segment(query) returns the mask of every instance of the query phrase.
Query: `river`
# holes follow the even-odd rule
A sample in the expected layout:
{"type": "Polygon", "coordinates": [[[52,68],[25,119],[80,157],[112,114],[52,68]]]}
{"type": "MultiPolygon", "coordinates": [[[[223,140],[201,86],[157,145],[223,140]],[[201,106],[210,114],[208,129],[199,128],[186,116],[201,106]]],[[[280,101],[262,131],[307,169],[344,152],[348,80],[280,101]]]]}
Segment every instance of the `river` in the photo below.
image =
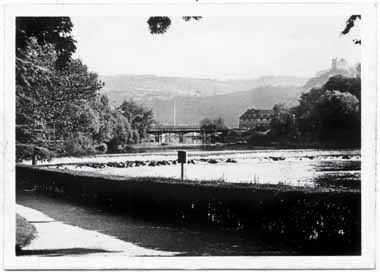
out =
{"type": "MultiPolygon", "coordinates": [[[[222,151],[188,151],[187,155],[189,163],[185,165],[185,178],[195,180],[218,180],[229,182],[285,184],[295,186],[314,186],[322,181],[356,182],[360,185],[360,177],[361,161],[360,150],[326,150],[298,149],[296,150],[256,150],[222,151]]],[[[45,164],[55,168],[94,172],[109,175],[115,175],[129,177],[167,177],[180,178],[180,165],[173,162],[177,159],[176,151],[164,152],[135,154],[109,155],[76,158],[72,157],[58,158],[45,164]],[[138,161],[146,163],[142,165],[130,167],[118,167],[107,165],[108,162],[123,163],[138,161]],[[98,163],[103,164],[101,168],[95,168],[90,165],[83,165],[83,163],[98,163]],[[149,166],[149,162],[166,162],[167,165],[151,163],[156,166],[149,166]]]]}

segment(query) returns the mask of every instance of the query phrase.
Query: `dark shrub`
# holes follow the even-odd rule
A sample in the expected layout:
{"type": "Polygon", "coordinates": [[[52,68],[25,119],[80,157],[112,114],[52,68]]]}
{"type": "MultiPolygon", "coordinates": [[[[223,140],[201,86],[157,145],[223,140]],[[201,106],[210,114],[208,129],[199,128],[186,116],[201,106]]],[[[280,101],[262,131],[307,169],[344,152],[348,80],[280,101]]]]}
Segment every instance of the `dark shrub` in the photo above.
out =
{"type": "Polygon", "coordinates": [[[99,153],[103,154],[107,153],[107,148],[108,150],[107,144],[103,143],[100,144],[95,146],[94,148],[96,151],[96,153],[99,153]]]}
{"type": "Polygon", "coordinates": [[[22,248],[30,244],[30,243],[36,236],[36,231],[35,227],[31,224],[24,218],[18,214],[16,214],[16,252],[20,251],[22,248]]]}
{"type": "Polygon", "coordinates": [[[82,133],[75,133],[66,139],[64,144],[65,152],[68,155],[72,155],[76,156],[83,155],[94,154],[97,152],[96,151],[92,144],[92,140],[88,137],[82,133]]]}

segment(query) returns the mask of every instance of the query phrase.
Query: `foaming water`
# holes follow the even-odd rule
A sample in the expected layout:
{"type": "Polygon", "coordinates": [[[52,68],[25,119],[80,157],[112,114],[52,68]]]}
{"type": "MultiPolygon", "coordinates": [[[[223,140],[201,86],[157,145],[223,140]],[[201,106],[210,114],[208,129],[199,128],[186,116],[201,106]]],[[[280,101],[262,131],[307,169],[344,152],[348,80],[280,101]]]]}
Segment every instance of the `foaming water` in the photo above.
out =
{"type": "MultiPolygon", "coordinates": [[[[332,180],[337,179],[343,180],[347,179],[360,181],[360,150],[266,150],[242,151],[188,151],[188,159],[194,162],[185,166],[185,178],[196,180],[222,180],[226,182],[269,183],[276,184],[280,183],[297,186],[314,186],[318,180],[327,178],[332,180]]],[[[50,164],[50,167],[83,171],[87,171],[104,174],[131,177],[167,177],[180,178],[180,165],[171,163],[177,159],[176,151],[155,153],[130,154],[75,158],[58,158],[44,164],[50,164]],[[71,163],[94,163],[123,162],[128,161],[142,161],[147,162],[156,161],[171,161],[170,165],[150,166],[146,165],[123,168],[106,166],[102,168],[94,168],[89,166],[77,165],[71,163]]]]}

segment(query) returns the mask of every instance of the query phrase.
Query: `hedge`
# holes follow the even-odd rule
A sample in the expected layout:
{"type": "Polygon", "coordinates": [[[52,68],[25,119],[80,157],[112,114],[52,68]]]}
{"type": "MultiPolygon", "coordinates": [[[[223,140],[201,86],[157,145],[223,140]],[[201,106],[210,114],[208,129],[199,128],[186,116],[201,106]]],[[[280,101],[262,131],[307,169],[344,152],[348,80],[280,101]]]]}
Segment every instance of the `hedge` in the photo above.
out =
{"type": "Polygon", "coordinates": [[[19,165],[16,168],[16,178],[18,188],[34,186],[37,190],[62,195],[92,203],[110,206],[124,210],[131,214],[141,216],[157,216],[164,218],[169,218],[180,224],[215,225],[229,229],[250,232],[260,231],[273,237],[281,237],[306,254],[314,253],[361,254],[361,197],[360,190],[350,189],[331,189],[320,187],[312,188],[281,185],[240,184],[216,182],[183,181],[174,179],[162,178],[130,178],[102,175],[85,172],[19,165]]]}

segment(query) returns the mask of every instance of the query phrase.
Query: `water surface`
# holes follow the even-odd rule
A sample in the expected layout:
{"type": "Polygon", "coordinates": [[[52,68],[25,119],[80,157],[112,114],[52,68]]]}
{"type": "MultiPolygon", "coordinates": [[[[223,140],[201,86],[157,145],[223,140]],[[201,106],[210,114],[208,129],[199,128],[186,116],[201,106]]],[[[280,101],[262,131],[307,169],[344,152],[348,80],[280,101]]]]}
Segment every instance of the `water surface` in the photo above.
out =
{"type": "MultiPolygon", "coordinates": [[[[196,180],[221,180],[227,182],[266,183],[276,184],[280,183],[297,186],[314,186],[320,182],[338,182],[342,185],[346,182],[357,182],[357,186],[360,186],[360,150],[250,150],[242,151],[188,151],[188,158],[192,163],[185,165],[185,178],[196,180]]],[[[172,152],[133,154],[76,158],[63,158],[57,159],[49,164],[62,163],[58,166],[49,166],[65,169],[96,172],[97,173],[130,177],[165,177],[180,178],[180,164],[173,164],[177,157],[176,151],[172,152]],[[85,163],[129,162],[132,161],[142,161],[146,163],[164,161],[171,165],[147,166],[149,165],[122,168],[106,166],[102,168],[96,168],[80,165],[71,165],[66,163],[85,163]]]]}

